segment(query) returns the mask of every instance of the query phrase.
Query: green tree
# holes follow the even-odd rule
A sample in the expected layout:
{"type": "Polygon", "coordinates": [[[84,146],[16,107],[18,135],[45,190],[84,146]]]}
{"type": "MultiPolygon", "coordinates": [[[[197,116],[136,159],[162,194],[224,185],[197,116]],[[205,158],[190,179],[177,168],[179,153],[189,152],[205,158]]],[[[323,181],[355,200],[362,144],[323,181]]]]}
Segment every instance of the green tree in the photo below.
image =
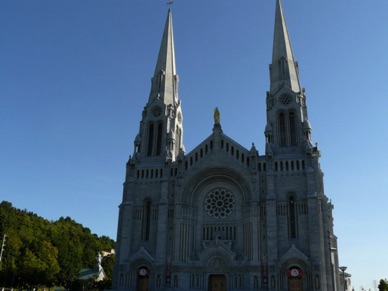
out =
{"type": "Polygon", "coordinates": [[[388,291],[388,280],[386,279],[381,279],[378,286],[379,291],[388,291]]]}
{"type": "MultiPolygon", "coordinates": [[[[76,222],[69,217],[61,218],[57,221],[49,221],[31,212],[14,208],[11,203],[4,201],[0,203],[0,235],[7,234],[7,242],[0,267],[0,284],[6,287],[22,287],[43,286],[50,287],[56,284],[63,286],[74,286],[79,272],[83,268],[93,268],[97,251],[109,251],[114,248],[115,242],[106,236],[98,237],[87,228],[76,222]]],[[[111,274],[113,270],[112,258],[105,257],[102,262],[106,274],[111,274]]]]}
{"type": "Polygon", "coordinates": [[[81,234],[82,232],[78,224],[69,217],[65,218],[61,217],[59,220],[54,223],[53,241],[59,252],[58,256],[58,260],[60,267],[61,271],[58,277],[58,282],[62,283],[60,285],[69,284],[74,281],[77,277],[78,273],[81,269],[85,267],[84,263],[85,263],[82,259],[84,246],[81,243],[81,234]]]}
{"type": "Polygon", "coordinates": [[[110,289],[112,285],[113,273],[114,266],[115,260],[115,256],[113,255],[108,256],[104,257],[101,264],[104,270],[107,277],[102,283],[104,283],[104,289],[110,289]]]}

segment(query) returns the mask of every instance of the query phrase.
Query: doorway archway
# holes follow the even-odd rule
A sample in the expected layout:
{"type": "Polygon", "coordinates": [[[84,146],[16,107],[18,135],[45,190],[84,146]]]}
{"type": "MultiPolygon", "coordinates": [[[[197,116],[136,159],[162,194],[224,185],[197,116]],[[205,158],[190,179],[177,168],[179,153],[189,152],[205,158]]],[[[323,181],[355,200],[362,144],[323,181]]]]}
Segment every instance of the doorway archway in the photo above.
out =
{"type": "Polygon", "coordinates": [[[288,291],[303,291],[303,270],[299,267],[295,266],[291,266],[287,271],[288,279],[288,291]]]}
{"type": "Polygon", "coordinates": [[[209,278],[208,291],[226,291],[226,276],[223,274],[211,274],[213,275],[209,275],[209,278]]]}
{"type": "Polygon", "coordinates": [[[136,291],[148,291],[149,289],[149,280],[150,270],[146,267],[141,267],[137,269],[137,278],[136,287],[136,291]]]}

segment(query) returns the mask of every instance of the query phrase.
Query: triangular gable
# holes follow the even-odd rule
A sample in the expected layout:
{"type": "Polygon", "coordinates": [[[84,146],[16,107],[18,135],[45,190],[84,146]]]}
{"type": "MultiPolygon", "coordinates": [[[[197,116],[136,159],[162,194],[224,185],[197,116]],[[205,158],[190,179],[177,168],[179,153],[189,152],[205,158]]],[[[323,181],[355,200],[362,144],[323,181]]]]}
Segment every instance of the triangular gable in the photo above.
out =
{"type": "MultiPolygon", "coordinates": [[[[213,158],[222,163],[224,163],[227,161],[234,161],[236,165],[240,164],[244,167],[247,167],[249,159],[252,154],[252,151],[247,149],[238,143],[234,140],[223,133],[219,127],[216,127],[213,129],[213,133],[204,140],[197,146],[195,148],[185,155],[178,155],[177,161],[183,163],[185,169],[189,169],[196,164],[200,164],[204,159],[202,158],[209,157],[213,158]]],[[[254,155],[258,155],[256,149],[254,155]]]]}
{"type": "Polygon", "coordinates": [[[144,259],[150,261],[156,261],[142,245],[139,250],[130,258],[130,261],[134,261],[140,259],[144,259]]]}
{"type": "Polygon", "coordinates": [[[308,257],[303,253],[293,244],[291,248],[280,258],[280,262],[284,262],[292,259],[295,260],[308,261],[308,257]]]}
{"type": "Polygon", "coordinates": [[[93,280],[96,282],[104,280],[104,279],[106,276],[105,272],[104,272],[103,268],[96,269],[96,268],[94,269],[83,269],[80,271],[77,279],[82,281],[93,280]]]}

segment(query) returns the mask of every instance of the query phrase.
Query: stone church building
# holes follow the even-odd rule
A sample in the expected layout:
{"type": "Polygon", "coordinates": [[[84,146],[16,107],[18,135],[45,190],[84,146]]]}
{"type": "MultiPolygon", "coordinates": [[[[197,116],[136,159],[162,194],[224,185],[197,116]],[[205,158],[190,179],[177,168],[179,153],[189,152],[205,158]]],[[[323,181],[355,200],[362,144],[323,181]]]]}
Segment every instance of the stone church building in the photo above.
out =
{"type": "Polygon", "coordinates": [[[134,152],[127,162],[122,202],[119,207],[116,259],[113,283],[113,290],[214,290],[285,290],[304,291],[308,290],[335,291],[340,286],[338,264],[337,239],[333,232],[332,205],[324,193],[323,176],[319,161],[320,151],[312,142],[305,91],[300,85],[298,65],[294,58],[281,3],[277,0],[276,5],[272,63],[270,67],[270,83],[266,98],[267,123],[263,128],[266,145],[264,154],[260,155],[254,145],[249,149],[242,146],[223,132],[218,108],[214,112],[214,125],[210,135],[191,151],[186,153],[183,143],[183,111],[178,94],[178,78],[175,61],[172,14],[169,9],[148,99],[141,115],[139,131],[134,140],[134,152]]]}

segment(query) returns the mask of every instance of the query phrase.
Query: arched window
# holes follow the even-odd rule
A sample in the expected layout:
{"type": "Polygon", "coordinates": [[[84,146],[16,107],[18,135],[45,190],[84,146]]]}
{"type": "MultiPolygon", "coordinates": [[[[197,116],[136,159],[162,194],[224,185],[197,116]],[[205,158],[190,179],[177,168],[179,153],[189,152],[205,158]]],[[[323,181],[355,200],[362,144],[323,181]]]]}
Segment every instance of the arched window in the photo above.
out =
{"type": "Polygon", "coordinates": [[[285,115],[282,111],[279,115],[279,130],[280,146],[286,146],[286,128],[285,115]]]}
{"type": "Polygon", "coordinates": [[[292,238],[296,238],[297,236],[296,220],[295,205],[295,200],[294,195],[290,195],[289,198],[289,236],[292,238]]]}
{"type": "Polygon", "coordinates": [[[156,151],[156,155],[160,155],[161,153],[162,136],[162,123],[160,122],[158,123],[157,134],[157,140],[156,151]]]}
{"type": "Polygon", "coordinates": [[[290,136],[290,142],[291,146],[296,146],[297,144],[297,137],[296,126],[296,122],[295,113],[292,111],[290,111],[289,114],[289,118],[290,136]]]}
{"type": "Polygon", "coordinates": [[[285,57],[281,57],[283,58],[280,58],[279,63],[280,79],[281,77],[282,79],[286,77],[286,67],[287,61],[285,57]]]}
{"type": "Polygon", "coordinates": [[[154,124],[152,123],[150,123],[148,127],[148,140],[147,151],[147,155],[150,156],[152,155],[153,146],[154,130],[154,124]]]}
{"type": "Polygon", "coordinates": [[[151,216],[151,201],[150,199],[146,199],[144,202],[144,211],[142,225],[142,239],[148,241],[150,237],[151,216]]]}

